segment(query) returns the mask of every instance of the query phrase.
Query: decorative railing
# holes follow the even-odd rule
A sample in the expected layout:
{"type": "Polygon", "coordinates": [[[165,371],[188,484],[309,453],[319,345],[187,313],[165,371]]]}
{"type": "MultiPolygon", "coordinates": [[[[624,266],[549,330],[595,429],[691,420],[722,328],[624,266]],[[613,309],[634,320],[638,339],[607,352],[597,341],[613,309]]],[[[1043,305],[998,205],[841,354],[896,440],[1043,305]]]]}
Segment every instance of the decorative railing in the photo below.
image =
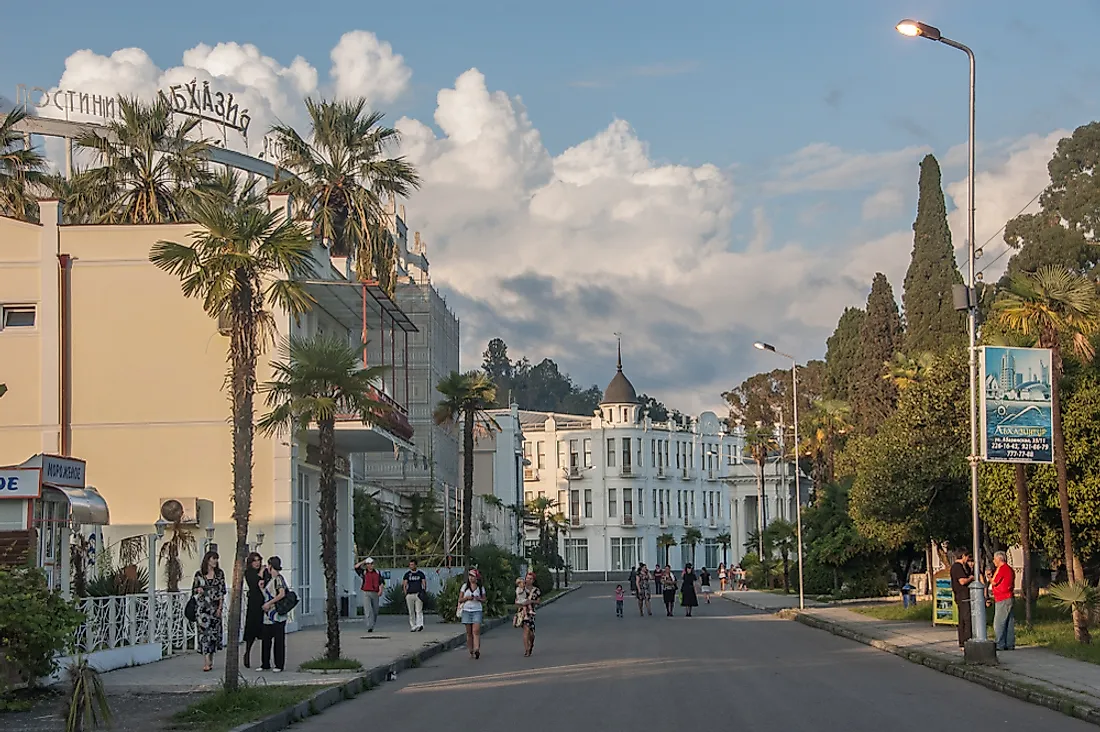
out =
{"type": "MultiPolygon", "coordinates": [[[[413,429],[409,421],[406,408],[379,389],[371,389],[371,398],[384,403],[391,408],[377,417],[378,424],[403,439],[410,439],[413,434],[413,429]]],[[[361,422],[361,418],[357,415],[347,414],[336,414],[336,422],[361,422]]]]}
{"type": "MultiPolygon", "coordinates": [[[[146,593],[118,596],[90,597],[79,601],[78,607],[85,615],[85,621],[74,634],[73,652],[86,653],[148,643],[149,639],[149,597],[146,593]]],[[[160,591],[155,594],[154,641],[160,643],[165,656],[196,649],[197,627],[185,618],[184,609],[190,597],[190,592],[172,592],[160,591]]]]}

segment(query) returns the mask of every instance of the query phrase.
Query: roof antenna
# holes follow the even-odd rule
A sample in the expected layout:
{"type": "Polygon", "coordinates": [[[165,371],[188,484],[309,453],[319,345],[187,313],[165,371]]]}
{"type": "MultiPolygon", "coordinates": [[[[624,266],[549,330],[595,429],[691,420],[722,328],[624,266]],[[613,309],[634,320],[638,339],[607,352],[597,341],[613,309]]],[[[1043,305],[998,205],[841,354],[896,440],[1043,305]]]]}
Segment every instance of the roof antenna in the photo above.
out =
{"type": "Polygon", "coordinates": [[[621,339],[622,335],[621,332],[615,332],[614,334],[616,337],[618,342],[617,345],[617,369],[620,373],[624,369],[622,368],[621,345],[621,339]]]}

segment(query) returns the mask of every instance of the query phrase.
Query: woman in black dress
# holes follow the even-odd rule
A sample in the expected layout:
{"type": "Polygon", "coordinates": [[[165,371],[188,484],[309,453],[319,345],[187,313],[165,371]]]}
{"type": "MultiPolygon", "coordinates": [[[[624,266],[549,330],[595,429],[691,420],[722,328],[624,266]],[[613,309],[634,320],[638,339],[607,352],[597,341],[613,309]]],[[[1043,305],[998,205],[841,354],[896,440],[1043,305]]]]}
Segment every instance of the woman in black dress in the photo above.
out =
{"type": "Polygon", "coordinates": [[[683,573],[681,586],[682,604],[686,611],[686,617],[692,617],[692,608],[698,605],[698,602],[695,589],[696,575],[693,569],[693,565],[688,562],[683,573]]]}
{"type": "Polygon", "coordinates": [[[247,558],[245,573],[245,581],[248,592],[245,617],[244,634],[245,648],[243,658],[243,664],[245,668],[250,668],[250,654],[253,643],[263,638],[263,605],[265,601],[263,589],[266,581],[261,554],[252,551],[247,558]]]}

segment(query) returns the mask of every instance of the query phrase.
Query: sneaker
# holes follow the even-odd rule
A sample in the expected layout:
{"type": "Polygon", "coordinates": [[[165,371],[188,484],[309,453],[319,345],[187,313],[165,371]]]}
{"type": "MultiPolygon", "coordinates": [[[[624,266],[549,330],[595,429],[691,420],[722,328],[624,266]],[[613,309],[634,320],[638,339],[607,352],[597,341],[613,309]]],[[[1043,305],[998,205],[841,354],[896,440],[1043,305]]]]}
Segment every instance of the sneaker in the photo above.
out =
{"type": "Polygon", "coordinates": [[[275,669],[273,669],[273,673],[282,673],[284,669],[278,668],[275,669]]]}
{"type": "Polygon", "coordinates": [[[269,668],[260,667],[255,669],[257,673],[262,672],[268,672],[273,671],[271,670],[273,669],[269,668]]]}
{"type": "Polygon", "coordinates": [[[373,633],[373,628],[368,628],[367,631],[367,633],[373,633]]]}

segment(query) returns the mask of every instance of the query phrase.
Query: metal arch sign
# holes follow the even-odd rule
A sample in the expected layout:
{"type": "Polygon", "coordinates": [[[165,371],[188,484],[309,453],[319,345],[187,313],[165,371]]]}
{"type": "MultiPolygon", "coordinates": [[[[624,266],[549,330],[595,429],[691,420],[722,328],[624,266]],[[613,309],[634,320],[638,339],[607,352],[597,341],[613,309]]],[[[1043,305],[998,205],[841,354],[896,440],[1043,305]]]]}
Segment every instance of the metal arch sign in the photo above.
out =
{"type": "Polygon", "coordinates": [[[40,497],[42,484],[41,477],[41,470],[37,468],[0,468],[0,499],[36,499],[40,497]]]}

